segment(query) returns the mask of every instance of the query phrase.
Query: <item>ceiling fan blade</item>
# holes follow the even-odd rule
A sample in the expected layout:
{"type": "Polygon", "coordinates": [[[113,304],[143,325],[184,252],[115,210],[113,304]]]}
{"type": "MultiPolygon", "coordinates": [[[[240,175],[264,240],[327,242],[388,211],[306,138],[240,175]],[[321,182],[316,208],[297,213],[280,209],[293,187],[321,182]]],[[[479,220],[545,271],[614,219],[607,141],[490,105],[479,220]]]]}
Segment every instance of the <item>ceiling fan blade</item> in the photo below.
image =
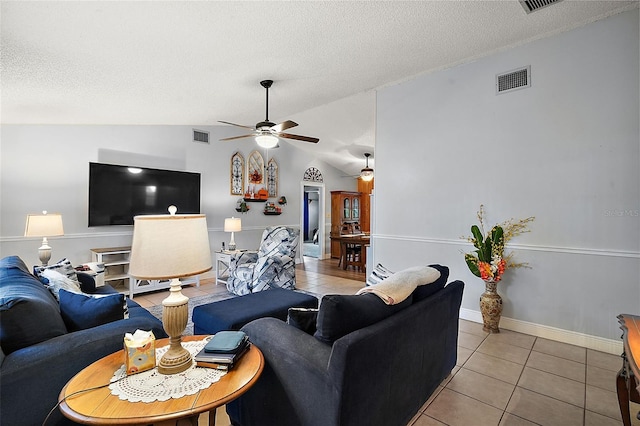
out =
{"type": "Polygon", "coordinates": [[[277,136],[279,137],[298,140],[312,143],[316,143],[320,141],[318,138],[303,136],[293,134],[283,133],[278,133],[277,136]]]}
{"type": "Polygon", "coordinates": [[[227,141],[232,140],[249,137],[253,137],[256,135],[252,134],[246,134],[248,135],[243,135],[231,137],[220,139],[220,141],[227,141]]]}
{"type": "Polygon", "coordinates": [[[293,127],[298,126],[298,124],[290,120],[288,120],[271,127],[271,130],[279,133],[283,131],[293,127]]]}
{"type": "Polygon", "coordinates": [[[224,124],[227,124],[235,126],[249,129],[254,130],[255,130],[255,128],[250,126],[242,125],[225,121],[217,121],[224,124]]]}

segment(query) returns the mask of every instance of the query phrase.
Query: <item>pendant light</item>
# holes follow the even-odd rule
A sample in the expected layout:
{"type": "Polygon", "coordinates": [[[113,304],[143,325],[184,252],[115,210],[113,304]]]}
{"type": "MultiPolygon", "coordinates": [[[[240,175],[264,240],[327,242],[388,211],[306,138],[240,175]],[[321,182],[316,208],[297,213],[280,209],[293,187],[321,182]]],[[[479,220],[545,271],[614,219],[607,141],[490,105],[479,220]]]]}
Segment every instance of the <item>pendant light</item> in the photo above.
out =
{"type": "Polygon", "coordinates": [[[367,182],[372,180],[374,176],[374,171],[373,169],[369,167],[368,162],[369,156],[372,154],[368,153],[363,153],[366,158],[366,167],[361,170],[360,177],[363,181],[367,182]]]}

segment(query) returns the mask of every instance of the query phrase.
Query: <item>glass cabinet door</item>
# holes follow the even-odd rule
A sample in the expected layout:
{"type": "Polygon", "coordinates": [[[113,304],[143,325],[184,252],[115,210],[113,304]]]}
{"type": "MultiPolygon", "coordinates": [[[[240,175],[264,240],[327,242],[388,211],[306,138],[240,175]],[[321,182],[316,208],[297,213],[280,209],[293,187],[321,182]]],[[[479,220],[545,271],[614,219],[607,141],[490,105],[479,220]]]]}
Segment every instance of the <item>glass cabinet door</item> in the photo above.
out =
{"type": "Polygon", "coordinates": [[[350,198],[346,197],[345,197],[343,201],[343,218],[345,219],[349,219],[351,216],[351,202],[350,198]]]}
{"type": "Polygon", "coordinates": [[[353,205],[352,214],[353,219],[359,219],[359,215],[360,211],[359,207],[359,198],[354,197],[352,201],[353,201],[353,205]]]}

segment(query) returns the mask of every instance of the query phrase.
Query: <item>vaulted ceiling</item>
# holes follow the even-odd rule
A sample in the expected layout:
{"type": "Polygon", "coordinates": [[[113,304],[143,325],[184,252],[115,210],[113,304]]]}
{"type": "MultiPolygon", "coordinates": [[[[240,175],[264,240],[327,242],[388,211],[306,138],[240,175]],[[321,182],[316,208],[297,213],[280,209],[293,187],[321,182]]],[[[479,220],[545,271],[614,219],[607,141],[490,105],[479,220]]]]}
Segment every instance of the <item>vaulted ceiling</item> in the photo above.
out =
{"type": "Polygon", "coordinates": [[[293,142],[351,174],[364,165],[363,152],[373,150],[375,111],[375,89],[461,63],[600,19],[638,6],[638,1],[562,1],[528,15],[518,0],[490,1],[78,1],[1,1],[1,123],[40,124],[117,124],[216,125],[219,119],[253,126],[264,119],[264,91],[258,81],[272,78],[275,82],[270,92],[270,119],[276,123],[290,118],[301,124],[294,133],[320,137],[318,145],[293,142]]]}

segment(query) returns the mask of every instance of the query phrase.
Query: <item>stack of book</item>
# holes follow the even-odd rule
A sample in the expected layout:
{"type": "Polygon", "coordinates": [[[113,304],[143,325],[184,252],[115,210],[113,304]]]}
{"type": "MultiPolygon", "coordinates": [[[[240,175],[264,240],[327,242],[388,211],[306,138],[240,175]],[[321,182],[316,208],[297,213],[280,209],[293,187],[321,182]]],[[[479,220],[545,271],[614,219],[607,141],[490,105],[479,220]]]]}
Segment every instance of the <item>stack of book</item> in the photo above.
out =
{"type": "Polygon", "coordinates": [[[250,344],[248,340],[248,336],[243,332],[239,331],[222,331],[215,334],[205,346],[194,358],[196,365],[200,367],[213,368],[223,370],[230,370],[241,357],[249,348],[250,344]]]}

